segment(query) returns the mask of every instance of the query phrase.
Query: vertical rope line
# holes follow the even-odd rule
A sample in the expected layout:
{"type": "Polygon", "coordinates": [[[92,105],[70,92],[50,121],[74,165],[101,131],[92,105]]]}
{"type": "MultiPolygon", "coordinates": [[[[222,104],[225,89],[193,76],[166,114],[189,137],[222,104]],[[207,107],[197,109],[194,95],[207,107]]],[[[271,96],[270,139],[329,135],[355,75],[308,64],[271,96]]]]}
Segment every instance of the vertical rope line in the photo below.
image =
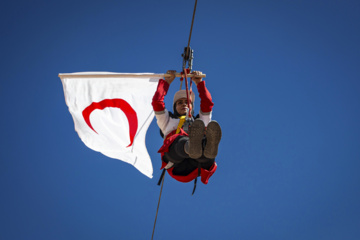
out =
{"type": "Polygon", "coordinates": [[[195,4],[193,14],[191,26],[189,37],[187,49],[187,56],[189,56],[189,49],[191,38],[193,26],[195,15],[197,3],[197,0],[195,0],[195,4]]]}
{"type": "Polygon", "coordinates": [[[163,188],[164,180],[165,176],[164,174],[162,181],[160,193],[157,207],[156,215],[155,219],[154,224],[152,235],[152,236],[151,240],[153,240],[155,230],[156,224],[158,213],[159,208],[160,204],[161,197],[163,188]]]}
{"type": "Polygon", "coordinates": [[[189,91],[188,86],[187,73],[187,69],[184,69],[185,79],[186,91],[187,101],[188,109],[189,109],[188,113],[188,117],[191,118],[190,104],[189,91]]]}

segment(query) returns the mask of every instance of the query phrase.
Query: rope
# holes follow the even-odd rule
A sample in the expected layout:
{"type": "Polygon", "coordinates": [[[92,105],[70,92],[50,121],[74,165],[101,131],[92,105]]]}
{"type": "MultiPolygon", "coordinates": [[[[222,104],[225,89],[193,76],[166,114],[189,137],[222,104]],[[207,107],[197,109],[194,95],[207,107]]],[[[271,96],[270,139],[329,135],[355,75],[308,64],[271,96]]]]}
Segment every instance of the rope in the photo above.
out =
{"type": "Polygon", "coordinates": [[[195,0],[195,4],[193,14],[191,26],[189,37],[187,48],[187,56],[189,56],[189,49],[191,38],[193,26],[195,15],[197,3],[197,0],[195,0]]]}
{"type": "MultiPolygon", "coordinates": [[[[163,171],[161,178],[162,178],[161,183],[161,188],[159,196],[158,204],[155,218],[154,225],[153,229],[152,236],[151,240],[153,240],[156,224],[158,214],[160,203],[163,187],[165,175],[165,171],[163,171]]],[[[190,44],[193,26],[195,15],[197,3],[197,0],[195,0],[195,4],[193,14],[191,26],[188,43],[187,50],[187,56],[189,56],[189,52],[190,48],[189,49],[190,44]]],[[[187,75],[187,69],[184,68],[185,81],[186,87],[187,98],[188,106],[189,111],[190,109],[189,92],[188,86],[187,75]]],[[[181,91],[182,85],[182,79],[181,82],[180,89],[181,91]]],[[[189,117],[191,117],[191,112],[190,110],[189,112],[189,117]]],[[[192,85],[190,82],[190,91],[192,86],[192,85]]],[[[158,184],[159,185],[160,181],[158,184]]]]}
{"type": "MultiPolygon", "coordinates": [[[[189,54],[190,54],[190,45],[192,33],[195,16],[197,4],[197,0],[195,0],[195,2],[192,19],[190,31],[187,48],[184,50],[186,50],[186,54],[185,51],[183,55],[182,55],[184,59],[183,62],[183,66],[184,72],[186,67],[186,62],[188,62],[188,66],[190,71],[191,71],[192,65],[192,59],[189,54]],[[186,59],[189,58],[191,59],[186,59]]],[[[180,80],[180,90],[182,89],[183,79],[183,75],[180,80]]],[[[192,89],[192,82],[190,82],[190,92],[192,89]]]]}
{"type": "Polygon", "coordinates": [[[152,236],[151,240],[153,240],[155,229],[157,219],[159,207],[160,205],[160,201],[162,193],[164,181],[165,176],[165,174],[162,178],[161,188],[159,197],[158,204],[157,208],[156,215],[155,219],[154,224],[152,235],[152,236]]]}
{"type": "Polygon", "coordinates": [[[184,69],[183,72],[184,70],[185,82],[186,88],[187,102],[189,111],[188,112],[188,117],[191,118],[190,103],[189,93],[188,84],[187,75],[188,69],[184,69]]]}

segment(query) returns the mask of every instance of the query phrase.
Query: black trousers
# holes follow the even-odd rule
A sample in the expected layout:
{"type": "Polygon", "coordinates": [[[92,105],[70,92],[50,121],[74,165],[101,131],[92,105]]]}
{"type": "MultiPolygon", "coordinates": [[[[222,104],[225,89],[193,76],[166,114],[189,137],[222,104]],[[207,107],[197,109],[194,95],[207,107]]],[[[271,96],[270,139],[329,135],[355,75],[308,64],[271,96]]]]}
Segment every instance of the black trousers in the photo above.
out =
{"type": "MultiPolygon", "coordinates": [[[[163,157],[163,161],[167,163],[170,161],[174,163],[173,174],[182,176],[186,176],[199,167],[209,170],[214,163],[216,159],[212,159],[206,158],[203,154],[200,158],[196,159],[189,158],[189,155],[185,152],[184,147],[185,143],[190,139],[186,136],[178,136],[170,146],[169,151],[165,153],[163,157]]],[[[205,137],[203,140],[203,147],[206,143],[205,137]]]]}

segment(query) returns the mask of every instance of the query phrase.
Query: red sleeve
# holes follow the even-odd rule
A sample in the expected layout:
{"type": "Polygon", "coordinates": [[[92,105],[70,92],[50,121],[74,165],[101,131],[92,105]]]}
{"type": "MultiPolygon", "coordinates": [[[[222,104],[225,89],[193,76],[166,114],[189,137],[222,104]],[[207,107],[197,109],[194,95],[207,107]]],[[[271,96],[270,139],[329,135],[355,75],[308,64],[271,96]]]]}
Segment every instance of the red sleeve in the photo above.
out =
{"type": "Polygon", "coordinates": [[[169,85],[165,80],[161,79],[160,79],[158,83],[157,90],[154,95],[152,101],[152,105],[155,112],[157,112],[164,111],[165,107],[164,98],[167,93],[168,89],[169,89],[169,85]]]}
{"type": "Polygon", "coordinates": [[[212,101],[212,98],[210,93],[207,89],[205,85],[205,81],[201,81],[201,82],[197,84],[197,88],[199,93],[200,101],[200,108],[203,113],[211,112],[214,104],[212,101]]]}

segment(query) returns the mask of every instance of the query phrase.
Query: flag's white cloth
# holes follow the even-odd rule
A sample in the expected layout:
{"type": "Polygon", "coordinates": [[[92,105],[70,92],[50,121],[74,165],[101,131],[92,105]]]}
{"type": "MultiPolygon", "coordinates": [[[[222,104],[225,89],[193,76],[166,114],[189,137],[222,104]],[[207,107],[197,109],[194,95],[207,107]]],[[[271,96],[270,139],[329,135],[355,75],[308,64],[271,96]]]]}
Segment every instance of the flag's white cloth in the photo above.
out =
{"type": "Polygon", "coordinates": [[[152,178],[153,170],[151,160],[147,151],[145,143],[145,135],[154,115],[151,103],[153,95],[156,89],[159,78],[159,74],[130,74],[102,72],[80,72],[82,73],[59,74],[63,85],[66,103],[73,118],[76,130],[79,136],[86,146],[109,157],[121,160],[131,164],[146,176],[152,178]]]}

